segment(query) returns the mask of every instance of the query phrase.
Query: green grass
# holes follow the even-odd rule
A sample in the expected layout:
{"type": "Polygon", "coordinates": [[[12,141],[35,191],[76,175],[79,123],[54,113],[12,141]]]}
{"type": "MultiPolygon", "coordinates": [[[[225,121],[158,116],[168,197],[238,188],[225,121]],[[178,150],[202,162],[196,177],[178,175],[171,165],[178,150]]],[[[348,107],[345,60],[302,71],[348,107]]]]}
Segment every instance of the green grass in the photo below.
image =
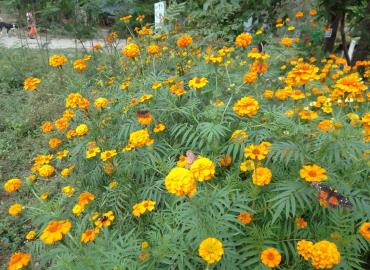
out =
{"type": "MultiPolygon", "coordinates": [[[[2,49],[0,56],[0,135],[0,211],[1,215],[0,230],[0,250],[9,253],[14,251],[21,246],[24,240],[25,234],[30,228],[25,225],[21,227],[16,225],[18,220],[7,215],[7,211],[8,207],[13,201],[14,196],[9,196],[3,191],[2,186],[7,179],[15,177],[24,178],[29,171],[33,156],[42,148],[45,143],[46,139],[40,131],[40,126],[43,121],[54,119],[63,107],[59,105],[64,101],[64,94],[67,89],[60,84],[60,80],[55,78],[53,75],[45,76],[48,72],[47,63],[48,56],[46,51],[39,50],[19,49],[2,49]],[[29,93],[23,90],[23,82],[25,78],[32,75],[48,79],[47,87],[42,86],[35,93],[29,93]]],[[[8,255],[1,252],[0,257],[0,265],[5,265],[8,255]]],[[[23,203],[27,202],[28,197],[26,196],[21,199],[23,203]]]]}

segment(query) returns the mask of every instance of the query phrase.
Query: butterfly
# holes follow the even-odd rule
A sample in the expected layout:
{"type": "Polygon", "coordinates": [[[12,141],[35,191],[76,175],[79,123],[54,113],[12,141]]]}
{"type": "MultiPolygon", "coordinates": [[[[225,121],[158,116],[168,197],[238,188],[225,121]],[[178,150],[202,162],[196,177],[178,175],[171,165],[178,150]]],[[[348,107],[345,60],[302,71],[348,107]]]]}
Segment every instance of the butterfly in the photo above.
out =
{"type": "Polygon", "coordinates": [[[265,41],[261,41],[263,42],[259,42],[256,46],[257,49],[259,53],[262,53],[264,48],[264,45],[268,43],[265,41]]]}
{"type": "Polygon", "coordinates": [[[150,113],[149,110],[140,110],[136,111],[137,116],[140,117],[144,117],[148,115],[150,113]]]}
{"type": "Polygon", "coordinates": [[[352,208],[352,203],[346,197],[330,187],[318,182],[316,182],[311,184],[315,189],[319,191],[319,200],[321,205],[325,207],[333,208],[342,207],[348,208],[352,208]]]}
{"type": "Polygon", "coordinates": [[[191,150],[187,150],[186,153],[186,160],[189,165],[191,165],[197,158],[191,150]]]}

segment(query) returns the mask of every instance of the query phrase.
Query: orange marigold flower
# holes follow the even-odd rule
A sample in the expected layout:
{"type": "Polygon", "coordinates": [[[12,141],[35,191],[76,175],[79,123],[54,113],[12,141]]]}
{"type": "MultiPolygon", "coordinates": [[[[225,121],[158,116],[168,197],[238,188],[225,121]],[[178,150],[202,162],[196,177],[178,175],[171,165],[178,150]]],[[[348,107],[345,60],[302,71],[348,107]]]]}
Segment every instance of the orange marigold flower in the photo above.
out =
{"type": "Polygon", "coordinates": [[[282,257],[278,250],[274,248],[270,247],[263,250],[260,256],[261,262],[265,265],[270,268],[273,268],[279,265],[281,261],[282,257]]]}
{"type": "Polygon", "coordinates": [[[213,264],[216,263],[221,260],[222,257],[224,253],[222,242],[215,238],[207,238],[200,243],[198,251],[200,257],[209,264],[213,264]]]}
{"type": "Polygon", "coordinates": [[[252,221],[253,217],[253,213],[245,212],[241,213],[237,217],[239,221],[245,225],[249,224],[252,221]]]}
{"type": "Polygon", "coordinates": [[[325,180],[329,179],[328,178],[326,175],[326,170],[323,168],[315,164],[311,165],[306,165],[301,168],[300,173],[300,177],[304,179],[305,181],[310,182],[319,182],[325,180]]]}
{"type": "Polygon", "coordinates": [[[144,213],[153,211],[155,208],[155,206],[156,202],[151,200],[145,200],[141,202],[134,205],[133,208],[132,214],[136,217],[139,217],[144,214],[144,213]]]}
{"type": "Polygon", "coordinates": [[[231,138],[234,142],[235,142],[240,144],[244,142],[244,140],[248,138],[250,136],[243,130],[236,130],[232,133],[231,138]]]}
{"type": "Polygon", "coordinates": [[[46,122],[44,122],[41,127],[42,132],[44,133],[48,133],[52,131],[53,130],[53,126],[52,122],[48,121],[46,122]]]}
{"type": "Polygon", "coordinates": [[[315,10],[310,10],[309,13],[311,16],[315,16],[317,13],[317,11],[315,10]]]}
{"type": "Polygon", "coordinates": [[[262,167],[258,167],[253,171],[252,178],[253,183],[258,186],[262,186],[267,185],[271,182],[272,174],[270,169],[268,168],[262,167]]]}
{"type": "Polygon", "coordinates": [[[300,111],[298,115],[299,115],[300,119],[305,120],[313,120],[317,118],[318,118],[318,116],[317,112],[310,110],[304,109],[306,110],[300,111]]]}
{"type": "Polygon", "coordinates": [[[82,72],[87,69],[87,65],[84,59],[78,59],[74,61],[73,66],[76,71],[81,72],[82,72]]]}
{"type": "Polygon", "coordinates": [[[96,234],[95,229],[87,229],[82,233],[80,241],[83,243],[86,243],[94,241],[95,239],[96,234]]]}
{"type": "Polygon", "coordinates": [[[40,237],[40,241],[41,240],[46,244],[52,244],[58,241],[62,240],[63,236],[67,234],[70,230],[72,226],[72,223],[68,220],[62,220],[58,221],[53,221],[49,222],[47,226],[42,233],[40,237]]]}
{"type": "Polygon", "coordinates": [[[365,239],[370,240],[370,222],[366,222],[364,223],[359,227],[359,231],[360,233],[365,239]]]}
{"type": "Polygon", "coordinates": [[[7,181],[4,185],[4,190],[9,193],[14,192],[20,189],[22,185],[22,183],[21,179],[17,178],[13,178],[8,180],[7,181]]]}
{"type": "Polygon", "coordinates": [[[27,78],[24,82],[24,90],[28,91],[32,91],[36,90],[38,86],[41,82],[41,80],[35,77],[31,77],[27,78]]]}
{"type": "Polygon", "coordinates": [[[139,56],[140,52],[139,46],[137,44],[133,43],[128,43],[123,50],[123,55],[129,58],[134,58],[138,56],[139,56]]]}
{"type": "Polygon", "coordinates": [[[235,40],[235,44],[236,46],[244,48],[248,46],[252,43],[252,39],[253,39],[251,34],[247,33],[242,33],[238,35],[235,40]]]}
{"type": "Polygon", "coordinates": [[[251,145],[245,148],[244,150],[244,154],[245,158],[249,158],[257,160],[264,160],[269,152],[269,148],[271,145],[271,143],[267,142],[262,142],[261,144],[255,145],[251,145]]]}
{"type": "Polygon", "coordinates": [[[221,156],[221,157],[219,161],[219,165],[222,167],[229,167],[232,163],[232,159],[231,155],[225,155],[221,156]]]}
{"type": "Polygon", "coordinates": [[[296,18],[300,18],[304,17],[304,13],[301,11],[297,11],[299,12],[296,12],[295,16],[296,18]]]}
{"type": "Polygon", "coordinates": [[[311,257],[311,253],[310,252],[313,245],[314,244],[310,241],[305,240],[301,240],[297,242],[297,251],[299,255],[303,257],[306,261],[311,257]]]}
{"type": "Polygon", "coordinates": [[[58,147],[62,142],[63,141],[58,138],[51,138],[49,141],[49,147],[53,149],[58,147]]]}
{"type": "Polygon", "coordinates": [[[335,127],[333,121],[331,120],[326,119],[326,120],[319,121],[321,122],[317,125],[317,129],[324,132],[329,132],[335,130],[335,127]]]}
{"type": "Polygon", "coordinates": [[[166,126],[162,123],[157,124],[153,129],[153,132],[156,133],[158,133],[163,132],[166,128],[166,126]]]}
{"type": "Polygon", "coordinates": [[[49,59],[49,64],[50,66],[58,68],[61,67],[66,64],[68,60],[65,56],[61,55],[52,55],[49,59]]]}
{"type": "Polygon", "coordinates": [[[286,47],[290,47],[292,44],[292,39],[288,37],[283,37],[280,42],[280,43],[286,47]]]}
{"type": "Polygon", "coordinates": [[[340,254],[335,243],[330,242],[325,240],[324,240],[314,244],[310,249],[310,253],[312,266],[316,268],[317,269],[330,269],[335,265],[339,264],[340,262],[340,254]]]}
{"type": "Polygon", "coordinates": [[[18,270],[23,268],[27,266],[29,263],[31,256],[29,253],[26,253],[16,252],[12,254],[9,261],[7,270],[18,270]]]}
{"type": "Polygon", "coordinates": [[[40,176],[45,177],[49,177],[53,175],[55,170],[53,166],[49,165],[44,165],[38,169],[38,172],[40,176]]]}
{"type": "Polygon", "coordinates": [[[137,121],[142,125],[146,126],[151,124],[153,120],[153,118],[150,112],[146,110],[140,110],[136,112],[137,121]]]}
{"type": "Polygon", "coordinates": [[[316,75],[319,70],[319,68],[314,65],[313,65],[301,62],[303,63],[299,63],[290,71],[289,71],[285,80],[286,83],[291,86],[297,86],[306,84],[312,80],[314,80],[320,78],[316,75]]]}
{"type": "Polygon", "coordinates": [[[8,211],[9,215],[13,216],[17,216],[18,215],[22,212],[24,207],[22,207],[24,206],[18,203],[14,204],[13,204],[9,207],[8,211]]]}
{"type": "Polygon", "coordinates": [[[89,202],[95,199],[95,195],[89,192],[84,192],[79,195],[79,197],[78,204],[82,206],[85,206],[89,204],[89,202]]]}
{"type": "Polygon", "coordinates": [[[257,100],[255,100],[253,96],[246,96],[240,99],[234,104],[233,109],[236,114],[240,116],[246,116],[250,117],[256,114],[259,109],[259,104],[257,100]]]}
{"type": "Polygon", "coordinates": [[[178,39],[176,43],[179,48],[183,48],[187,47],[191,45],[193,41],[192,37],[189,35],[184,35],[179,38],[178,39]]]}
{"type": "Polygon", "coordinates": [[[253,84],[257,79],[258,73],[256,72],[249,72],[245,73],[245,74],[243,78],[244,83],[249,84],[253,84]]]}
{"type": "Polygon", "coordinates": [[[146,50],[148,55],[158,55],[160,53],[160,49],[158,45],[154,44],[150,44],[147,48],[147,50],[146,50]]]}
{"type": "Polygon", "coordinates": [[[299,228],[303,229],[307,227],[308,223],[304,218],[300,217],[296,219],[296,224],[299,228]]]}
{"type": "Polygon", "coordinates": [[[186,91],[184,87],[184,81],[180,81],[170,87],[170,92],[175,95],[180,96],[186,93],[186,91]]]}

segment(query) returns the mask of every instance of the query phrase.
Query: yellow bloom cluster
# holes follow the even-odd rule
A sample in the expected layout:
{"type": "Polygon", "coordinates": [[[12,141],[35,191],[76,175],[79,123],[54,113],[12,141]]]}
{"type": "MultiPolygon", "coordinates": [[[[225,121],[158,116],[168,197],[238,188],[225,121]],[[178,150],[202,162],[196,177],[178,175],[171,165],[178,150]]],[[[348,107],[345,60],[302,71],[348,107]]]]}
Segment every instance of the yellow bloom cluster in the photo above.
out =
{"type": "Polygon", "coordinates": [[[207,158],[203,157],[198,157],[193,163],[190,168],[191,173],[192,173],[194,178],[198,180],[199,182],[211,180],[215,174],[215,166],[213,162],[207,158]]]}
{"type": "Polygon", "coordinates": [[[31,77],[27,78],[24,82],[24,90],[28,91],[32,91],[36,90],[38,86],[41,82],[41,80],[37,78],[33,77],[31,77]]]}
{"type": "Polygon", "coordinates": [[[174,168],[173,168],[165,178],[165,186],[168,192],[175,195],[180,196],[185,196],[192,197],[196,192],[196,182],[194,178],[192,173],[187,169],[178,167],[174,168]]]}
{"type": "Polygon", "coordinates": [[[123,50],[123,55],[129,58],[134,58],[140,55],[140,49],[138,45],[134,43],[128,43],[123,50]]]}
{"type": "Polygon", "coordinates": [[[209,264],[213,264],[216,263],[221,260],[222,257],[224,253],[222,242],[215,238],[207,238],[200,243],[198,250],[199,256],[205,261],[209,264]]]}
{"type": "Polygon", "coordinates": [[[127,146],[123,148],[123,151],[129,151],[133,149],[134,148],[141,148],[146,146],[151,145],[154,143],[154,140],[150,138],[150,135],[148,130],[147,129],[143,129],[131,133],[129,137],[129,142],[127,146]]]}
{"type": "Polygon", "coordinates": [[[40,238],[45,244],[52,244],[58,241],[62,240],[63,236],[67,234],[70,230],[72,226],[72,223],[68,220],[61,220],[59,221],[51,221],[44,230],[41,235],[40,238]]]}
{"type": "Polygon", "coordinates": [[[335,265],[339,264],[341,257],[336,245],[330,241],[324,240],[318,242],[314,244],[311,241],[301,240],[297,242],[297,248],[298,254],[302,256],[306,260],[311,260],[312,266],[316,269],[331,269],[335,265]]]}
{"type": "Polygon", "coordinates": [[[235,113],[239,116],[246,116],[250,117],[254,115],[258,112],[259,108],[259,104],[257,100],[253,99],[255,98],[251,96],[247,96],[240,99],[234,104],[233,109],[235,113]]]}
{"type": "Polygon", "coordinates": [[[144,213],[153,211],[155,208],[155,206],[156,202],[151,200],[145,200],[141,202],[134,205],[133,208],[132,214],[136,217],[139,217],[144,214],[144,213]]]}
{"type": "Polygon", "coordinates": [[[49,65],[53,67],[59,68],[66,64],[68,60],[65,56],[61,55],[52,55],[49,59],[49,65]]]}
{"type": "Polygon", "coordinates": [[[9,193],[14,192],[18,190],[19,190],[22,185],[22,183],[21,179],[17,178],[11,178],[13,179],[9,179],[4,185],[4,190],[9,193]]]}

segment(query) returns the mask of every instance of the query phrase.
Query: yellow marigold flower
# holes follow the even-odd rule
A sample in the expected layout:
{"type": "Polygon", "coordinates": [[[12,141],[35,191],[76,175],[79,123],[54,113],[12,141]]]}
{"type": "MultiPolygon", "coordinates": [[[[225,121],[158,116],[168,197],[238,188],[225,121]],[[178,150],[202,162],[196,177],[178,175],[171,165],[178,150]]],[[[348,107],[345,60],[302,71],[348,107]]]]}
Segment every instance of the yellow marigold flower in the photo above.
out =
{"type": "Polygon", "coordinates": [[[166,126],[162,123],[157,124],[153,129],[153,132],[156,133],[158,133],[163,132],[166,128],[166,126]]]}
{"type": "Polygon", "coordinates": [[[149,247],[149,243],[147,241],[143,241],[141,244],[141,248],[144,249],[148,249],[149,247]]]}
{"type": "Polygon", "coordinates": [[[262,186],[267,185],[271,182],[272,174],[270,169],[262,167],[258,167],[253,171],[252,178],[253,183],[258,186],[262,186]]]}
{"type": "Polygon", "coordinates": [[[152,89],[156,90],[157,89],[161,87],[163,85],[159,82],[154,82],[152,85],[152,89]]]}
{"type": "Polygon", "coordinates": [[[49,195],[47,192],[45,192],[40,195],[40,199],[44,201],[48,199],[49,195]]]}
{"type": "Polygon", "coordinates": [[[261,262],[265,265],[270,268],[273,268],[279,265],[281,261],[282,257],[278,250],[274,248],[270,247],[263,250],[260,256],[261,262]]]}
{"type": "Polygon", "coordinates": [[[274,96],[274,92],[270,90],[265,90],[263,94],[263,97],[268,100],[272,99],[274,96]]]}
{"type": "Polygon", "coordinates": [[[198,251],[200,257],[209,264],[213,264],[216,263],[221,260],[222,257],[224,253],[222,242],[215,238],[207,238],[200,243],[198,251]]]}
{"type": "Polygon", "coordinates": [[[312,80],[318,79],[317,73],[320,69],[314,65],[308,64],[309,63],[300,62],[290,71],[288,73],[286,79],[285,77],[285,82],[290,86],[297,86],[306,84],[312,80]]]}
{"type": "Polygon", "coordinates": [[[294,26],[290,26],[286,29],[289,31],[294,31],[295,29],[295,27],[294,26]]]}
{"type": "Polygon", "coordinates": [[[86,135],[87,134],[89,130],[87,125],[85,124],[79,124],[81,125],[77,126],[75,130],[77,135],[80,136],[86,135]]]}
{"type": "Polygon", "coordinates": [[[88,159],[96,156],[98,152],[99,153],[101,152],[101,150],[98,146],[94,146],[89,148],[88,148],[85,155],[88,159]]]}
{"type": "Polygon", "coordinates": [[[275,97],[280,100],[285,100],[289,98],[292,93],[293,90],[292,89],[290,86],[287,86],[282,89],[278,89],[275,93],[275,97]]]}
{"type": "Polygon", "coordinates": [[[117,181],[113,180],[109,183],[109,188],[113,189],[117,187],[118,184],[117,181]]]}
{"type": "Polygon", "coordinates": [[[268,142],[262,142],[261,144],[255,145],[251,145],[245,148],[244,150],[244,154],[245,158],[250,158],[256,160],[264,160],[269,152],[269,147],[272,145],[268,142]]]}
{"type": "Polygon", "coordinates": [[[129,144],[136,148],[141,148],[145,146],[153,144],[154,140],[150,138],[150,137],[149,133],[147,129],[143,129],[131,133],[129,137],[129,144]]]}
{"type": "Polygon", "coordinates": [[[170,87],[170,92],[175,95],[180,96],[186,93],[186,91],[184,87],[184,82],[182,81],[180,81],[175,84],[171,86],[170,87]]]}
{"type": "Polygon", "coordinates": [[[310,241],[305,240],[301,240],[297,242],[297,251],[299,255],[303,257],[306,261],[311,257],[311,253],[310,252],[313,245],[314,244],[310,241]]]}
{"type": "Polygon", "coordinates": [[[234,112],[239,116],[246,116],[250,117],[254,115],[258,112],[259,108],[259,104],[257,100],[255,100],[253,96],[245,96],[237,101],[234,105],[233,108],[234,112]]]}
{"type": "Polygon", "coordinates": [[[49,165],[44,165],[38,169],[38,174],[43,177],[49,177],[53,175],[55,170],[53,166],[49,165]]]}
{"type": "Polygon", "coordinates": [[[12,254],[9,261],[7,270],[18,270],[26,267],[29,263],[31,256],[31,255],[27,253],[16,252],[12,254]]]}
{"type": "Polygon", "coordinates": [[[297,90],[292,90],[291,95],[290,93],[290,98],[291,98],[296,101],[302,99],[304,99],[306,97],[304,93],[300,90],[296,89],[297,90]]]}
{"type": "Polygon", "coordinates": [[[255,170],[255,165],[253,161],[251,160],[247,160],[243,162],[240,165],[240,170],[243,172],[255,170]]]}
{"type": "Polygon", "coordinates": [[[235,44],[236,46],[244,48],[248,46],[252,43],[252,39],[253,39],[251,34],[247,33],[242,33],[238,35],[235,40],[235,44]]]}
{"type": "Polygon", "coordinates": [[[158,55],[160,53],[160,49],[158,45],[154,44],[150,44],[147,48],[147,50],[146,50],[148,55],[158,55]]]}
{"type": "Polygon", "coordinates": [[[297,227],[301,228],[302,229],[306,228],[308,224],[308,223],[304,218],[300,217],[298,218],[297,218],[295,222],[296,222],[297,227]]]}
{"type": "Polygon", "coordinates": [[[106,227],[110,226],[113,221],[115,218],[115,217],[112,211],[107,211],[109,212],[104,213],[100,218],[95,221],[95,225],[99,228],[106,227]]]}
{"type": "Polygon", "coordinates": [[[359,227],[359,231],[360,233],[365,239],[370,240],[370,222],[366,222],[364,223],[359,227]]]}
{"type": "Polygon", "coordinates": [[[215,99],[214,105],[218,107],[224,106],[224,101],[223,101],[219,99],[217,99],[216,101],[215,99]]]}
{"type": "Polygon", "coordinates": [[[215,166],[213,162],[209,159],[204,157],[200,157],[193,162],[190,168],[191,173],[193,174],[194,178],[201,182],[209,180],[213,178],[215,173],[215,166]]]}
{"type": "Polygon", "coordinates": [[[305,120],[313,120],[317,118],[318,118],[318,116],[317,112],[310,110],[306,110],[308,109],[301,111],[300,111],[298,115],[299,115],[300,119],[305,120]]]}
{"type": "Polygon", "coordinates": [[[120,86],[121,91],[122,90],[125,90],[129,87],[130,83],[129,81],[127,81],[123,82],[120,86]]]}
{"type": "Polygon", "coordinates": [[[109,102],[107,98],[101,97],[97,99],[94,102],[94,106],[98,109],[106,108],[108,106],[109,102]]]}
{"type": "Polygon", "coordinates": [[[120,21],[127,22],[129,22],[132,17],[132,15],[126,15],[128,16],[124,16],[120,18],[120,21]]]}
{"type": "Polygon", "coordinates": [[[61,55],[52,55],[49,59],[49,64],[50,66],[58,68],[61,67],[66,64],[68,60],[65,56],[61,55]]]}
{"type": "Polygon", "coordinates": [[[9,193],[14,192],[20,189],[22,185],[22,183],[21,179],[17,178],[12,178],[8,180],[7,181],[4,185],[4,190],[9,193]]]}
{"type": "Polygon", "coordinates": [[[241,213],[240,213],[237,218],[239,221],[245,225],[249,224],[252,221],[253,217],[253,213],[245,212],[241,213]]]}
{"type": "Polygon", "coordinates": [[[232,133],[231,138],[232,140],[237,143],[244,143],[242,142],[250,136],[243,130],[236,130],[232,133]]]}
{"type": "Polygon", "coordinates": [[[61,176],[66,177],[68,177],[72,172],[76,166],[77,165],[72,165],[68,167],[63,169],[61,172],[61,176]]]}
{"type": "Polygon", "coordinates": [[[113,173],[114,167],[113,163],[108,161],[106,162],[104,162],[103,169],[104,173],[108,175],[111,175],[113,173]]]}
{"type": "Polygon", "coordinates": [[[335,243],[330,242],[325,240],[324,240],[314,244],[310,249],[310,253],[312,266],[316,268],[317,269],[330,269],[335,265],[339,264],[340,262],[340,254],[335,243]]]}
{"type": "Polygon", "coordinates": [[[201,89],[202,88],[208,84],[208,79],[204,77],[198,78],[200,77],[195,77],[189,81],[189,87],[197,89],[201,89]]]}
{"type": "Polygon", "coordinates": [[[118,33],[114,31],[114,32],[109,33],[106,38],[106,41],[111,44],[118,38],[118,33]]]}
{"type": "Polygon", "coordinates": [[[300,173],[300,177],[304,179],[305,181],[310,182],[319,182],[325,180],[329,179],[328,178],[326,175],[326,170],[323,168],[315,164],[311,165],[306,165],[301,168],[300,173]]]}
{"type": "Polygon", "coordinates": [[[84,192],[79,195],[79,197],[78,204],[82,206],[86,206],[89,202],[95,199],[95,195],[89,192],[84,192]]]}
{"type": "Polygon", "coordinates": [[[232,163],[232,159],[231,155],[225,155],[221,156],[221,157],[219,161],[219,165],[222,167],[229,167],[232,163]]]}
{"type": "Polygon", "coordinates": [[[62,189],[62,191],[65,195],[67,197],[71,197],[75,191],[74,187],[70,186],[64,186],[62,189]]]}
{"type": "Polygon", "coordinates": [[[100,156],[101,160],[105,161],[115,156],[116,154],[117,156],[117,151],[115,150],[109,150],[101,152],[100,156]]]}
{"type": "Polygon", "coordinates": [[[42,233],[40,237],[40,241],[41,240],[46,244],[52,244],[58,241],[62,240],[63,236],[67,234],[70,230],[72,226],[72,223],[68,220],[62,220],[58,221],[53,221],[49,222],[47,226],[42,233]]]}
{"type": "Polygon", "coordinates": [[[123,50],[123,55],[129,58],[134,58],[138,56],[139,56],[140,52],[139,46],[137,44],[133,43],[128,43],[123,50]]]}
{"type": "Polygon", "coordinates": [[[83,213],[85,209],[83,208],[85,207],[79,204],[75,204],[72,210],[72,213],[76,216],[80,216],[81,214],[82,213],[83,213]]]}
{"type": "Polygon", "coordinates": [[[330,120],[326,119],[328,120],[323,120],[317,125],[317,129],[324,132],[329,132],[335,130],[335,128],[334,124],[332,120],[330,120]]]}
{"type": "Polygon", "coordinates": [[[191,45],[193,41],[191,36],[189,35],[184,35],[179,38],[178,39],[176,43],[176,44],[179,48],[183,48],[187,47],[191,45]]]}
{"type": "Polygon", "coordinates": [[[191,197],[195,194],[196,190],[196,183],[192,173],[188,170],[184,168],[177,167],[172,169],[166,177],[165,180],[165,186],[168,192],[172,194],[174,194],[178,196],[186,196],[191,197]]]}
{"type": "Polygon", "coordinates": [[[74,61],[73,66],[76,71],[81,72],[82,72],[87,69],[87,65],[84,59],[78,59],[74,61]]]}
{"type": "Polygon", "coordinates": [[[44,122],[41,127],[41,129],[43,133],[48,133],[52,131],[53,127],[53,126],[52,122],[48,121],[46,122],[44,122]]]}
{"type": "Polygon", "coordinates": [[[286,47],[290,47],[292,44],[292,39],[288,37],[283,37],[280,42],[280,43],[286,47]]]}
{"type": "Polygon", "coordinates": [[[57,155],[57,159],[62,159],[68,156],[69,152],[68,150],[65,150],[57,152],[56,157],[57,155]]]}
{"type": "Polygon", "coordinates": [[[16,203],[17,204],[13,204],[9,207],[8,211],[9,215],[13,216],[17,216],[18,215],[22,212],[23,208],[23,205],[16,203]]]}
{"type": "Polygon", "coordinates": [[[26,239],[29,241],[33,240],[36,236],[36,232],[33,230],[29,231],[26,235],[26,239]]]}
{"type": "Polygon", "coordinates": [[[83,243],[86,243],[94,241],[95,239],[96,234],[94,229],[87,229],[82,233],[80,241],[83,243]]]}
{"type": "Polygon", "coordinates": [[[62,142],[63,141],[58,138],[51,138],[49,141],[49,147],[53,149],[57,148],[62,142]]]}
{"type": "Polygon", "coordinates": [[[36,90],[38,86],[41,82],[41,80],[35,77],[31,77],[27,78],[24,82],[24,90],[28,91],[32,91],[36,90]]]}
{"type": "Polygon", "coordinates": [[[150,212],[154,210],[156,202],[151,200],[145,200],[141,202],[134,205],[133,208],[132,214],[136,217],[140,217],[142,215],[146,212],[150,212]]]}
{"type": "Polygon", "coordinates": [[[258,73],[256,72],[249,72],[245,73],[245,74],[243,78],[244,83],[248,84],[252,84],[256,81],[258,73]]]}

